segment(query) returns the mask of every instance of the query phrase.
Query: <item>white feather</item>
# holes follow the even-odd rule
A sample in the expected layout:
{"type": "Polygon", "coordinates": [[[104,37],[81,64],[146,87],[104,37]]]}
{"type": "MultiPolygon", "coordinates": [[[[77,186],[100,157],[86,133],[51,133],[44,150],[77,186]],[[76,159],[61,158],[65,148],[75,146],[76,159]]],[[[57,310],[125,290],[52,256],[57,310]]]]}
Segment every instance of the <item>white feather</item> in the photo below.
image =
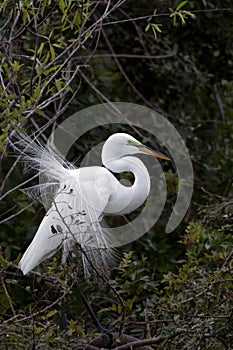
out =
{"type": "Polygon", "coordinates": [[[33,186],[23,190],[32,197],[39,197],[43,202],[47,194],[46,205],[51,204],[37,231],[33,240],[27,249],[19,263],[19,267],[25,275],[32,270],[43,261],[49,258],[56,253],[59,248],[63,247],[63,253],[62,262],[65,262],[70,251],[76,243],[81,247],[84,269],[86,276],[90,275],[94,267],[105,273],[113,256],[113,252],[110,248],[105,236],[106,228],[102,228],[100,223],[103,211],[108,202],[109,196],[112,191],[109,179],[109,174],[106,169],[99,167],[95,167],[76,169],[71,163],[65,162],[51,147],[46,147],[36,140],[34,141],[22,133],[16,133],[14,147],[20,152],[22,159],[27,165],[27,167],[35,170],[44,177],[46,183],[33,186]]]}

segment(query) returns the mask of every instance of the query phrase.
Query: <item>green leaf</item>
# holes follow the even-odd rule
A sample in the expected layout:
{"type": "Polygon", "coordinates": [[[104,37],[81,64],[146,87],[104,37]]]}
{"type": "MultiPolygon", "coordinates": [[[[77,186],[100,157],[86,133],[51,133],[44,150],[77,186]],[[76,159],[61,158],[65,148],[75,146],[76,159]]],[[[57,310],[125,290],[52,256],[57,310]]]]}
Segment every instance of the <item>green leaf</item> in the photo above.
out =
{"type": "Polygon", "coordinates": [[[48,312],[46,316],[48,318],[49,318],[55,315],[56,313],[57,315],[57,310],[52,310],[48,312]]]}
{"type": "Polygon", "coordinates": [[[183,10],[182,13],[188,16],[189,16],[194,19],[196,18],[195,14],[194,14],[189,11],[183,10]]]}
{"type": "Polygon", "coordinates": [[[162,31],[160,28],[160,26],[163,26],[160,24],[152,24],[152,26],[156,31],[161,33],[162,31]]]}
{"type": "Polygon", "coordinates": [[[60,0],[59,3],[59,7],[63,14],[65,13],[65,11],[66,5],[64,0],[60,0]]]}
{"type": "Polygon", "coordinates": [[[50,43],[50,52],[52,60],[54,60],[56,56],[54,48],[50,43]]]}
{"type": "Polygon", "coordinates": [[[184,6],[185,6],[186,3],[188,3],[188,0],[184,0],[186,1],[182,1],[176,8],[176,11],[178,11],[184,6]]]}
{"type": "Polygon", "coordinates": [[[56,79],[55,82],[56,87],[59,92],[62,88],[62,83],[60,79],[56,79]]]}
{"type": "Polygon", "coordinates": [[[151,25],[152,24],[148,23],[145,29],[145,32],[147,32],[150,28],[151,25]]]}
{"type": "Polygon", "coordinates": [[[14,71],[17,72],[21,69],[20,68],[24,66],[24,64],[20,64],[18,61],[14,60],[12,64],[11,62],[11,65],[14,71]]]}
{"type": "Polygon", "coordinates": [[[182,13],[178,13],[179,18],[180,17],[182,24],[183,25],[187,24],[186,23],[184,17],[182,13]]]}
{"type": "Polygon", "coordinates": [[[40,46],[37,52],[39,53],[37,54],[41,57],[45,44],[45,42],[41,42],[40,46]]]}

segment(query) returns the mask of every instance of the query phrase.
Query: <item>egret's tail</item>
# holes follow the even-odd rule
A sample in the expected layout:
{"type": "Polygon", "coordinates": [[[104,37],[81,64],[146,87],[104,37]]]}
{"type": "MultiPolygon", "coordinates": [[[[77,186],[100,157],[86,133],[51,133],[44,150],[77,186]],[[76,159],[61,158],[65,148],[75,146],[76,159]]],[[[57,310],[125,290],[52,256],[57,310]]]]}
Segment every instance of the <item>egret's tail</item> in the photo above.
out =
{"type": "Polygon", "coordinates": [[[109,278],[112,269],[116,264],[120,257],[120,255],[116,248],[95,248],[86,246],[82,246],[82,252],[83,250],[82,258],[84,273],[85,277],[89,280],[99,280],[99,276],[104,276],[104,278],[109,278]],[[98,271],[99,275],[95,273],[98,271]]]}

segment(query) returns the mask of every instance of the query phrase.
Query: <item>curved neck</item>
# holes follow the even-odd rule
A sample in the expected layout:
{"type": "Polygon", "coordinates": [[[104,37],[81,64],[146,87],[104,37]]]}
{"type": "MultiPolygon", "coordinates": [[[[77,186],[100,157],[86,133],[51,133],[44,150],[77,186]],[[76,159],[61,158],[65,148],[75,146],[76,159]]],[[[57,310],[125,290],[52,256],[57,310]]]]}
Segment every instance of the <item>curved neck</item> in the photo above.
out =
{"type": "Polygon", "coordinates": [[[132,212],[142,204],[148,196],[150,188],[150,179],[149,174],[145,166],[141,160],[136,157],[126,156],[118,159],[109,160],[105,160],[104,164],[107,168],[113,172],[118,173],[128,171],[133,173],[135,180],[133,185],[129,187],[123,186],[117,179],[116,188],[108,206],[107,207],[107,212],[113,214],[118,214],[123,215],[132,212]]]}

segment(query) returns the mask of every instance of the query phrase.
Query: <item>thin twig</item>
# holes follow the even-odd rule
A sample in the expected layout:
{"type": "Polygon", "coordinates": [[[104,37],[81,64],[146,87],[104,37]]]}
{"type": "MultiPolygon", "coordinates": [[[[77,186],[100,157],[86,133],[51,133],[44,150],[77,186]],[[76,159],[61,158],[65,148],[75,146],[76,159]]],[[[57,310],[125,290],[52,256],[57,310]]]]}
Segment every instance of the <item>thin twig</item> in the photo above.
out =
{"type": "MultiPolygon", "coordinates": [[[[139,59],[162,59],[167,58],[174,57],[175,53],[171,52],[172,53],[161,55],[152,55],[128,54],[123,54],[125,53],[119,54],[95,54],[91,55],[91,59],[92,58],[120,58],[139,59]]],[[[80,58],[89,58],[90,56],[83,56],[80,58]]]]}
{"type": "MultiPolygon", "coordinates": [[[[128,23],[129,22],[133,22],[137,21],[146,20],[150,18],[167,17],[168,17],[172,14],[170,13],[163,13],[159,14],[154,14],[136,17],[128,19],[115,21],[107,22],[103,24],[103,26],[107,26],[111,25],[128,23]]],[[[216,8],[214,9],[198,10],[190,11],[191,13],[196,14],[206,13],[215,12],[233,12],[233,10],[230,8],[219,8],[221,9],[216,8]]]]}
{"type": "Polygon", "coordinates": [[[4,292],[6,296],[11,309],[13,315],[16,316],[16,314],[11,298],[6,287],[4,279],[2,274],[2,270],[1,272],[0,275],[1,282],[4,292]]]}

